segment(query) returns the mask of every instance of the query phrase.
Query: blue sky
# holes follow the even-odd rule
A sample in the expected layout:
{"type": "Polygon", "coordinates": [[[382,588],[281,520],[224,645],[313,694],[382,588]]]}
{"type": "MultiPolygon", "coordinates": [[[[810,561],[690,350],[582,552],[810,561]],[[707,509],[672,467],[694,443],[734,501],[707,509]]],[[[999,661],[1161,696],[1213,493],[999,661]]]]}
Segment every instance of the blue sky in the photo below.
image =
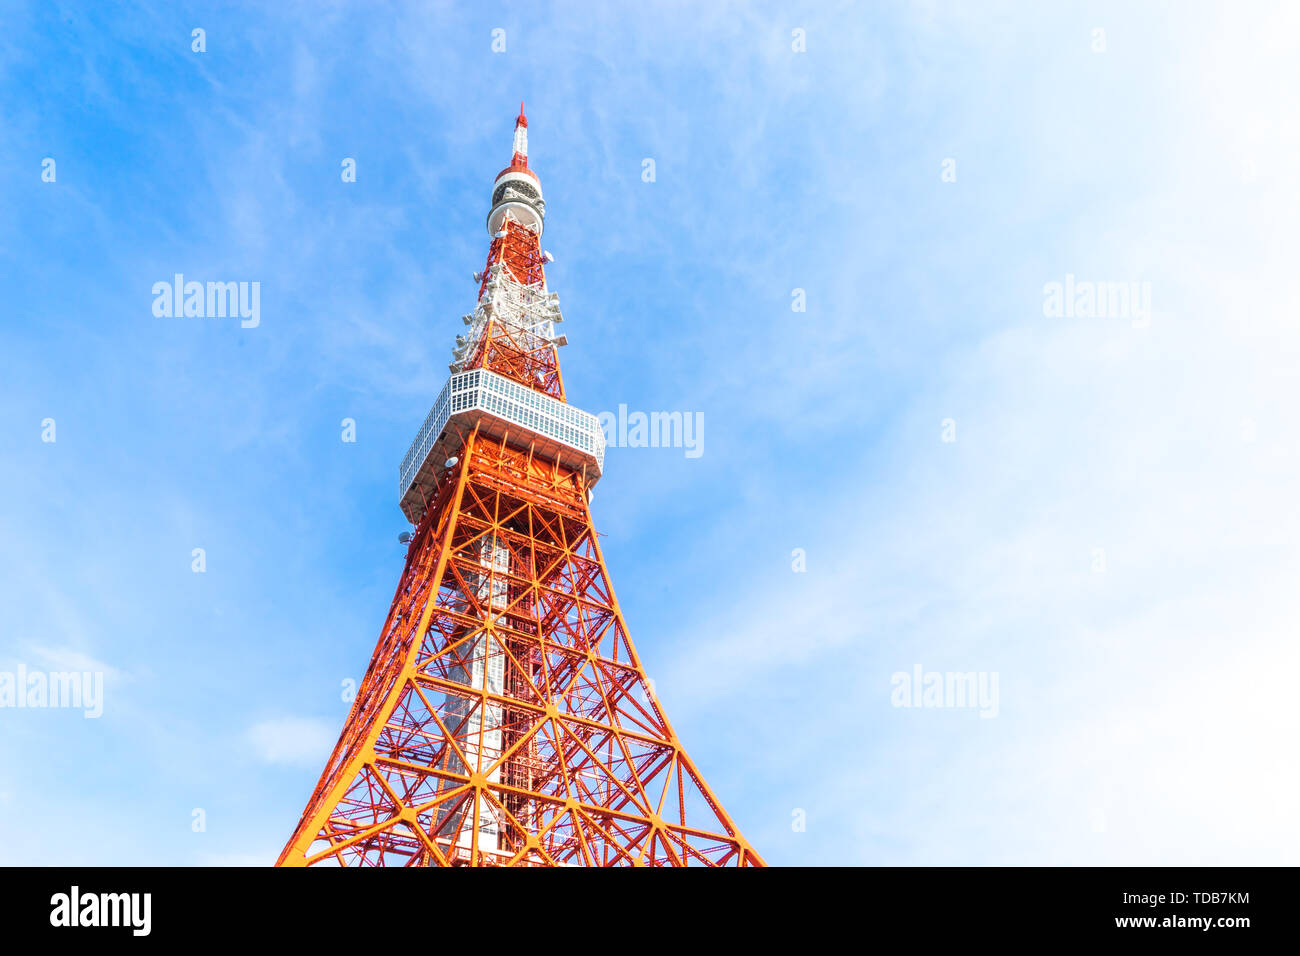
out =
{"type": "Polygon", "coordinates": [[[968,4],[112,5],[5,4],[0,39],[0,670],[89,668],[105,674],[104,713],[0,709],[0,863],[271,863],[291,831],[346,715],[341,684],[361,678],[402,566],[396,469],[438,389],[488,244],[483,225],[492,178],[506,164],[518,101],[528,102],[531,162],[546,188],[550,286],[564,302],[568,400],[588,410],[681,410],[705,415],[705,450],[611,448],[593,508],[622,609],[670,719],[733,817],[772,864],[1298,863],[1296,718],[1298,272],[1295,11],[1284,4],[968,4]],[[260,282],[261,323],[153,316],[151,287],[179,272],[192,279],[260,282]],[[891,675],[923,670],[998,674],[998,713],[891,706],[891,675]],[[1045,316],[1044,286],[1064,279],[1150,284],[1150,319],[1045,316]],[[355,419],[357,442],[340,441],[342,419],[355,419]]]}

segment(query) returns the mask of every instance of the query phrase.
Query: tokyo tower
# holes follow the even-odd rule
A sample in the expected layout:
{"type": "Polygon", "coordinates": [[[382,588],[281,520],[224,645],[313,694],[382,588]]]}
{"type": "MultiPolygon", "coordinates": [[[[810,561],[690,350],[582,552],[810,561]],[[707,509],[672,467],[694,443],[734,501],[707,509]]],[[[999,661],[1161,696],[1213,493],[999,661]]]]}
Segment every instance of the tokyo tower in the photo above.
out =
{"type": "Polygon", "coordinates": [[[521,103],[511,162],[495,179],[486,226],[491,238],[485,269],[475,275],[479,297],[453,352],[450,375],[400,467],[400,506],[414,527],[399,585],[369,665],[336,746],[277,865],[451,866],[762,866],[764,862],[733,823],[682,746],[652,691],[615,598],[589,510],[592,489],[602,474],[605,444],[598,418],[567,403],[558,361],[559,296],[547,289],[541,244],[545,213],[540,180],[528,166],[527,123],[521,103]]]}

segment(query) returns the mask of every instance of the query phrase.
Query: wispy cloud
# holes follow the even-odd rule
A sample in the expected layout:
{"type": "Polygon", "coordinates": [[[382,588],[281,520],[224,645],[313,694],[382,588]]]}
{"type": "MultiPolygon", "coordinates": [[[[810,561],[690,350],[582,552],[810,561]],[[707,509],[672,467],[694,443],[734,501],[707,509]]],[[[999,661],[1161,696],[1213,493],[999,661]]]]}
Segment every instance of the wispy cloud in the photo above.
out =
{"type": "Polygon", "coordinates": [[[261,722],[249,728],[246,739],[257,758],[265,763],[295,766],[311,766],[323,763],[338,735],[338,727],[324,720],[305,718],[281,718],[261,722]]]}

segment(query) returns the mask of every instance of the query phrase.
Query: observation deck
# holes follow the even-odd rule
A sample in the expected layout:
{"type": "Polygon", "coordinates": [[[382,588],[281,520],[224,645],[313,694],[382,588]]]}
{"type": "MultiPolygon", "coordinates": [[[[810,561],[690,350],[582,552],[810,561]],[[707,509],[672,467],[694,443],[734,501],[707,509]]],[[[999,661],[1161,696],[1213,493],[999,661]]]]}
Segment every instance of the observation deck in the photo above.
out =
{"type": "Polygon", "coordinates": [[[477,424],[481,433],[521,448],[532,447],[535,456],[587,474],[586,488],[592,488],[602,474],[605,449],[604,433],[596,416],[488,370],[480,368],[451,374],[402,462],[399,480],[400,505],[408,520],[418,525],[450,455],[460,455],[463,436],[477,424]]]}

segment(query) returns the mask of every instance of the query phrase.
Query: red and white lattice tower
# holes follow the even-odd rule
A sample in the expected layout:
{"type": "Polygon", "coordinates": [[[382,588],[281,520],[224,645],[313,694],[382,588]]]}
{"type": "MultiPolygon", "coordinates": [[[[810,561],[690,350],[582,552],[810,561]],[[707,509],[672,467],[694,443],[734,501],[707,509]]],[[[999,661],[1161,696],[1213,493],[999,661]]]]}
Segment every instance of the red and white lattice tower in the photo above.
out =
{"type": "Polygon", "coordinates": [[[400,507],[415,527],[397,593],[340,739],[277,865],[764,865],[708,787],[668,722],[641,665],[615,598],[588,508],[592,489],[602,474],[605,444],[598,418],[566,403],[556,350],[567,341],[554,330],[562,320],[557,295],[547,290],[541,241],[546,211],[539,179],[528,166],[527,123],[521,103],[511,162],[495,179],[486,227],[492,238],[475,305],[456,344],[450,375],[400,468],[400,507]]]}

